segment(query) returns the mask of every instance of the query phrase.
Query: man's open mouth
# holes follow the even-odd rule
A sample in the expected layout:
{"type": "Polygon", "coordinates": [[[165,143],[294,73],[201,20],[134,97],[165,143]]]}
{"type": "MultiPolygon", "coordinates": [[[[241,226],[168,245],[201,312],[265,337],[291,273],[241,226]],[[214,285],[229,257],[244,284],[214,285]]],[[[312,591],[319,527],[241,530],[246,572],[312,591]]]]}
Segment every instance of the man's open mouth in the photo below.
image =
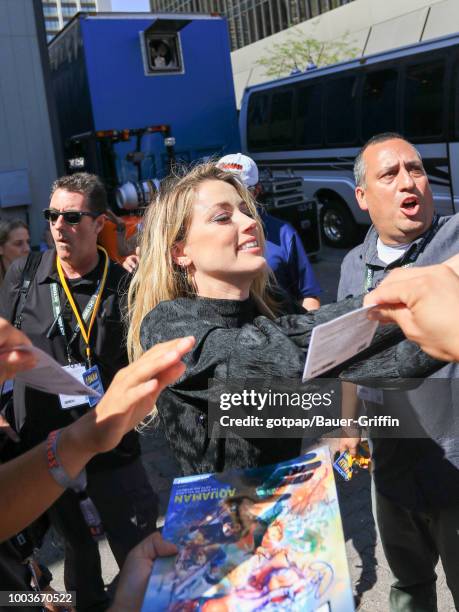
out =
{"type": "Polygon", "coordinates": [[[401,208],[404,213],[408,216],[412,216],[416,214],[419,210],[419,203],[417,197],[412,197],[414,198],[408,198],[402,202],[401,208]]]}

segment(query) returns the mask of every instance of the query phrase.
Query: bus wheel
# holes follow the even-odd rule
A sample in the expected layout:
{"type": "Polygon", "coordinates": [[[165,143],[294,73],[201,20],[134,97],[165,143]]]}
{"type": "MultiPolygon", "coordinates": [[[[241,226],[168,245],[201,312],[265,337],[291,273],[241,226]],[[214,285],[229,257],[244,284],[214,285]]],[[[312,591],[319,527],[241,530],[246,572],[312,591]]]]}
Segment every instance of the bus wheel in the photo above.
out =
{"type": "Polygon", "coordinates": [[[340,248],[352,246],[355,244],[358,237],[358,226],[353,219],[351,214],[344,203],[336,201],[328,201],[323,204],[320,215],[321,229],[324,242],[330,246],[340,248]]]}

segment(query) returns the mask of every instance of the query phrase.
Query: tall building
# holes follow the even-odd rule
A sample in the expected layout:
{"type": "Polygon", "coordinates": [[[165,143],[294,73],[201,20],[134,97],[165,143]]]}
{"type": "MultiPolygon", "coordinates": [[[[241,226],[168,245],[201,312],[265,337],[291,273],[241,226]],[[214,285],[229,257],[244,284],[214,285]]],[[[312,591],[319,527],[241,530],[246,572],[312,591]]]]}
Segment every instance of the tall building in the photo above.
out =
{"type": "Polygon", "coordinates": [[[56,35],[77,12],[88,12],[111,11],[111,4],[110,0],[42,0],[43,11],[44,15],[46,33],[48,42],[56,35]]]}
{"type": "Polygon", "coordinates": [[[231,41],[231,47],[233,51],[250,44],[333,9],[353,1],[352,0],[214,0],[150,0],[151,12],[203,12],[207,13],[216,12],[227,17],[231,41]]]}
{"type": "Polygon", "coordinates": [[[0,0],[1,22],[0,39],[0,128],[2,136],[0,140],[0,218],[20,218],[29,223],[33,245],[38,245],[45,225],[41,212],[49,197],[49,190],[52,183],[64,170],[56,108],[52,90],[49,60],[42,14],[41,0],[0,0]]]}

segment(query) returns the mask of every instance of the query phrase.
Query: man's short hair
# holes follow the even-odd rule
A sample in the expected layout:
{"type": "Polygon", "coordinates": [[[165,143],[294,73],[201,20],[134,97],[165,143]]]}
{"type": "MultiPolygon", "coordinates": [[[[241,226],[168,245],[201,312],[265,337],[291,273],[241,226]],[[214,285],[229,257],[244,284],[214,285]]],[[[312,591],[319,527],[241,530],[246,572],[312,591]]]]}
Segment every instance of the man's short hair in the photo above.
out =
{"type": "Polygon", "coordinates": [[[364,144],[354,161],[354,166],[353,170],[354,174],[354,178],[356,186],[365,187],[366,172],[366,168],[363,156],[367,148],[374,145],[385,142],[389,140],[398,139],[402,140],[413,146],[420,160],[422,161],[420,153],[408,140],[398,133],[394,132],[385,132],[373,136],[364,144]]]}
{"type": "Polygon", "coordinates": [[[103,214],[107,209],[107,197],[105,187],[100,179],[97,175],[81,172],[59,178],[52,184],[50,198],[58,188],[74,193],[80,193],[85,196],[89,211],[99,214],[103,214]]]}

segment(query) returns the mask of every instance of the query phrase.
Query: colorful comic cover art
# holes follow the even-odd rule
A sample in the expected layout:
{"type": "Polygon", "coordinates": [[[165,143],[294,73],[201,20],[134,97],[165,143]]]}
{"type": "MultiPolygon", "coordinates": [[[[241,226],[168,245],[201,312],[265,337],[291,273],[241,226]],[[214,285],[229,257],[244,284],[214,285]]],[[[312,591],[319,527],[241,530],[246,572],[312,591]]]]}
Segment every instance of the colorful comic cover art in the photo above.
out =
{"type": "Polygon", "coordinates": [[[297,459],[265,467],[175,479],[171,494],[163,536],[177,545],[179,551],[176,556],[156,560],[145,597],[142,612],[205,612],[290,611],[350,612],[354,607],[337,496],[328,447],[321,447],[297,459]]]}

